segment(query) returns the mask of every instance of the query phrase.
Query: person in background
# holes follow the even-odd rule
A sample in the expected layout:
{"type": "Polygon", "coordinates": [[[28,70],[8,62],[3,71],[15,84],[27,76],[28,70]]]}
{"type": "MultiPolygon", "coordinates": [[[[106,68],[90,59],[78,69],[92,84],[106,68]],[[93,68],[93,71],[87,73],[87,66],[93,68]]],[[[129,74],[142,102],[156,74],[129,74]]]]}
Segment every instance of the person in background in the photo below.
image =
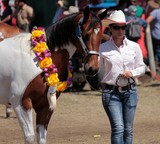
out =
{"type": "Polygon", "coordinates": [[[30,32],[33,26],[32,25],[33,22],[35,17],[34,11],[32,7],[26,4],[26,0],[15,0],[15,5],[16,9],[14,13],[15,19],[16,17],[17,25],[20,29],[21,29],[26,32],[30,32]]]}
{"type": "Polygon", "coordinates": [[[3,20],[4,21],[6,21],[6,18],[8,21],[8,19],[12,20],[10,19],[14,18],[16,19],[16,23],[19,28],[23,31],[28,32],[30,32],[32,28],[32,24],[34,20],[35,17],[33,8],[30,6],[26,4],[26,0],[15,0],[15,9],[14,13],[13,13],[3,20]]]}
{"type": "Polygon", "coordinates": [[[1,15],[1,22],[0,20],[1,23],[5,23],[11,25],[12,25],[12,20],[10,18],[11,13],[12,15],[12,10],[9,4],[9,0],[2,0],[2,2],[1,2],[4,8],[1,15]]]}
{"type": "Polygon", "coordinates": [[[70,6],[68,10],[64,11],[63,14],[64,16],[69,15],[74,13],[78,13],[79,12],[79,8],[75,6],[70,6]]]}
{"type": "Polygon", "coordinates": [[[62,18],[63,18],[64,14],[63,16],[63,12],[68,10],[70,6],[74,6],[75,4],[75,0],[69,0],[71,1],[67,0],[57,0],[57,4],[56,2],[57,5],[57,9],[55,13],[52,21],[53,23],[62,18]]]}
{"type": "Polygon", "coordinates": [[[147,26],[147,22],[143,19],[141,17],[137,16],[137,10],[138,12],[137,6],[133,5],[129,5],[129,7],[125,10],[127,10],[125,14],[126,14],[126,19],[127,21],[134,20],[138,20],[139,25],[144,28],[148,27],[147,26]]]}
{"type": "Polygon", "coordinates": [[[64,5],[64,2],[62,0],[58,0],[56,4],[57,5],[57,9],[55,13],[52,21],[53,23],[62,18],[63,16],[64,7],[63,9],[64,5]]]}
{"type": "Polygon", "coordinates": [[[160,67],[160,5],[159,3],[159,8],[153,9],[153,10],[147,18],[146,20],[148,24],[151,24],[151,32],[153,47],[155,61],[157,68],[160,67]]]}
{"type": "Polygon", "coordinates": [[[140,5],[139,7],[138,0],[130,0],[130,5],[132,5],[136,6],[137,10],[136,12],[136,16],[141,17],[142,17],[142,15],[144,11],[142,7],[140,5]]]}
{"type": "Polygon", "coordinates": [[[128,11],[126,16],[126,20],[128,21],[135,20],[136,22],[136,19],[138,23],[141,27],[141,37],[143,37],[141,42],[140,40],[141,38],[140,39],[136,39],[135,42],[138,42],[139,46],[140,45],[144,59],[147,58],[147,52],[146,47],[144,41],[145,41],[144,38],[145,30],[147,26],[147,24],[146,20],[145,20],[141,18],[136,16],[137,7],[133,5],[131,5],[128,7],[128,11]]]}
{"type": "Polygon", "coordinates": [[[159,8],[160,0],[148,0],[147,3],[145,10],[145,18],[147,18],[150,14],[152,11],[152,10],[157,9],[159,8]]]}
{"type": "Polygon", "coordinates": [[[141,53],[140,47],[136,42],[128,40],[125,35],[125,30],[129,22],[126,21],[124,13],[120,10],[116,10],[111,13],[109,17],[101,21],[103,26],[109,27],[111,34],[110,40],[105,42],[100,45],[99,52],[100,53],[99,60],[99,66],[100,66],[99,70],[101,74],[102,94],[102,101],[104,109],[109,119],[111,127],[111,144],[132,144],[133,130],[133,125],[134,119],[138,98],[137,88],[135,84],[134,79],[144,74],[145,72],[145,65],[143,61],[142,51],[141,53]]]}
{"type": "Polygon", "coordinates": [[[127,21],[134,20],[138,19],[139,25],[140,25],[144,28],[148,27],[147,26],[147,22],[141,18],[140,19],[137,15],[137,7],[133,5],[130,5],[128,8],[128,14],[126,18],[127,21]]]}
{"type": "MultiPolygon", "coordinates": [[[[129,21],[137,21],[136,23],[140,25],[139,33],[141,34],[141,37],[137,39],[138,38],[134,39],[130,39],[127,34],[129,33],[127,31],[129,31],[131,25],[129,23],[127,27],[126,33],[127,38],[138,43],[142,36],[142,33],[144,33],[145,29],[147,26],[147,22],[141,18],[136,15],[137,9],[138,8],[134,5],[130,5],[128,8],[128,11],[126,16],[126,20],[129,21]]],[[[147,57],[147,52],[145,44],[142,44],[141,41],[139,44],[143,55],[143,59],[144,61],[147,57]]],[[[139,79],[140,78],[135,78],[136,83],[137,85],[141,85],[141,83],[139,79]]],[[[144,38],[143,41],[144,43],[144,38]]]]}

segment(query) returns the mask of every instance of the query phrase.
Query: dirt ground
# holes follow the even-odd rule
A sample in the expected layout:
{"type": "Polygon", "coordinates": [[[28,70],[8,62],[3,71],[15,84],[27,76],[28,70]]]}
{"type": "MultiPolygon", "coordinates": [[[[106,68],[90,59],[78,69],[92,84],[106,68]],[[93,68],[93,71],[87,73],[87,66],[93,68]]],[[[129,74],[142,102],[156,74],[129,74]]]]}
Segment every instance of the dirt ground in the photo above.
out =
{"type": "MultiPolygon", "coordinates": [[[[103,109],[101,101],[101,94],[95,91],[91,91],[87,84],[85,85],[84,91],[76,93],[68,92],[63,93],[58,100],[56,112],[53,115],[49,125],[47,139],[47,144],[110,144],[110,127],[108,119],[103,109]]],[[[156,81],[151,81],[146,78],[144,78],[145,83],[138,87],[139,93],[139,101],[136,113],[134,127],[134,144],[160,144],[160,82],[156,81]]],[[[5,107],[0,105],[0,144],[23,144],[23,136],[17,120],[14,113],[10,119],[5,119],[5,107]]],[[[34,118],[35,120],[35,113],[34,118]]]]}

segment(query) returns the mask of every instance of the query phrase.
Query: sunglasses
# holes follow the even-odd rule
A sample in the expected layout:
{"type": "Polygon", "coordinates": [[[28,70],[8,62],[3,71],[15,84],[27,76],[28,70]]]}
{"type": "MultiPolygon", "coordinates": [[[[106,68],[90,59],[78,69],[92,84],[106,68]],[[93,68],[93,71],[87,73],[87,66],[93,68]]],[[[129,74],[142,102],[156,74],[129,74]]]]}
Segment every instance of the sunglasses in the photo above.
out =
{"type": "Polygon", "coordinates": [[[132,3],[136,3],[136,1],[131,1],[132,3]]]}
{"type": "Polygon", "coordinates": [[[114,26],[113,24],[112,28],[115,30],[121,30],[119,29],[124,30],[126,29],[126,25],[122,26],[114,26]]]}

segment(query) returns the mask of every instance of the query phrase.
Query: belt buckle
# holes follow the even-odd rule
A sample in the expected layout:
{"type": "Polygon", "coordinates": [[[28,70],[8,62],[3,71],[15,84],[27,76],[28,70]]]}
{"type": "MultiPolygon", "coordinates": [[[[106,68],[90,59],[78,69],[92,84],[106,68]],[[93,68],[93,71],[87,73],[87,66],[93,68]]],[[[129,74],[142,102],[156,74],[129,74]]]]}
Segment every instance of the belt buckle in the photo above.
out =
{"type": "Polygon", "coordinates": [[[126,90],[122,90],[122,86],[121,88],[119,85],[118,90],[121,94],[122,93],[128,91],[126,90]]]}
{"type": "Polygon", "coordinates": [[[136,86],[132,84],[131,83],[130,88],[131,90],[136,86]]]}

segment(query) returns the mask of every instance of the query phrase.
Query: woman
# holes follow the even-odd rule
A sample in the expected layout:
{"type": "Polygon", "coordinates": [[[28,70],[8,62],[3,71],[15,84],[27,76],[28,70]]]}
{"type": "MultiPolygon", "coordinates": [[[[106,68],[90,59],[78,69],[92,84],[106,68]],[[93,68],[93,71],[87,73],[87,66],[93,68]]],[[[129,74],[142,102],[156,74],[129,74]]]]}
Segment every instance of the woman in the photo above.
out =
{"type": "Polygon", "coordinates": [[[100,70],[103,74],[101,82],[102,84],[102,98],[103,106],[107,114],[110,121],[112,133],[111,136],[111,144],[132,144],[133,123],[137,104],[138,101],[137,88],[134,82],[134,78],[141,76],[145,73],[145,65],[143,61],[143,58],[141,50],[138,44],[135,42],[128,40],[125,35],[125,31],[126,27],[129,22],[126,22],[124,13],[120,10],[116,10],[111,13],[109,17],[103,20],[102,23],[104,26],[109,27],[111,34],[110,40],[100,45],[100,70]]]}
{"type": "Polygon", "coordinates": [[[9,0],[2,0],[2,3],[1,1],[3,8],[4,6],[4,9],[1,16],[1,23],[6,23],[10,25],[12,25],[12,20],[10,18],[11,13],[12,15],[12,10],[9,4],[9,0]],[[5,19],[5,20],[4,21],[4,19],[5,19]]]}

